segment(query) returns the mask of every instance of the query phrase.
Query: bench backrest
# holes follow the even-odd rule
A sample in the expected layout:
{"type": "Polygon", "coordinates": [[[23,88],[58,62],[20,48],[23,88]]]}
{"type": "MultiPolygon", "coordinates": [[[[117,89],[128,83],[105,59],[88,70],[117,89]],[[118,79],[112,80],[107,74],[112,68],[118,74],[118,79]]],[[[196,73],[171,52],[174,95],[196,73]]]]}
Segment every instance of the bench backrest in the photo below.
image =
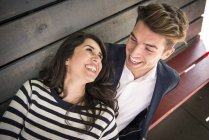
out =
{"type": "MultiPolygon", "coordinates": [[[[93,0],[77,1],[79,0],[67,0],[57,1],[53,0],[37,1],[33,1],[19,0],[18,2],[10,0],[0,2],[0,83],[0,114],[3,112],[5,105],[9,99],[11,99],[15,94],[24,81],[37,76],[39,71],[49,62],[64,38],[77,31],[84,31],[96,34],[104,40],[104,42],[121,43],[125,43],[134,25],[137,14],[136,11],[138,5],[145,5],[151,2],[162,3],[167,3],[179,7],[185,11],[189,18],[190,24],[187,39],[189,41],[199,33],[201,29],[202,19],[201,15],[203,14],[206,0],[184,0],[182,1],[168,0],[93,0]]],[[[176,49],[176,54],[180,52],[186,47],[179,44],[176,49]]]]}

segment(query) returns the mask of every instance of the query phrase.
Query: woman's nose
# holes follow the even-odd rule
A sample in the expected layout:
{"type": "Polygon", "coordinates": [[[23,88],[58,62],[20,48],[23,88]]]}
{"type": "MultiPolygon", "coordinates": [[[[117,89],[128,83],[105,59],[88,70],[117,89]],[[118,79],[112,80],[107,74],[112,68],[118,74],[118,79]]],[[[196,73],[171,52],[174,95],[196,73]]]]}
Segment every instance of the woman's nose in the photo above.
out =
{"type": "Polygon", "coordinates": [[[93,59],[92,57],[93,62],[98,63],[100,61],[100,57],[98,55],[94,54],[93,59]]]}

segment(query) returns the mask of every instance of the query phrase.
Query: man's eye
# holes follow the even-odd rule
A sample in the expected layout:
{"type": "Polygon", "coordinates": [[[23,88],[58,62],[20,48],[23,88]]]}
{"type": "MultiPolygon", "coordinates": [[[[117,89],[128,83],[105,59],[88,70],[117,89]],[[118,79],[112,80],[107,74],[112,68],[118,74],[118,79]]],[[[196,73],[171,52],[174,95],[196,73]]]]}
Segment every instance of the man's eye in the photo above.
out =
{"type": "Polygon", "coordinates": [[[151,49],[146,47],[146,50],[150,52],[153,52],[153,50],[151,50],[151,49]]]}
{"type": "Polygon", "coordinates": [[[132,37],[130,37],[131,40],[135,42],[136,42],[136,39],[132,37]]]}

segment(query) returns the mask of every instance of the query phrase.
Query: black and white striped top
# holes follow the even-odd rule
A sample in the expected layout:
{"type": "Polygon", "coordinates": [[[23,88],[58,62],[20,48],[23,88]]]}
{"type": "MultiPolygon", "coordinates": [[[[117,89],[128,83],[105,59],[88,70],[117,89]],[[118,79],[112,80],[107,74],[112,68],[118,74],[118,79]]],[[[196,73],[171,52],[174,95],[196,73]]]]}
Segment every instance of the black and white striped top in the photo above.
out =
{"type": "Polygon", "coordinates": [[[62,100],[56,92],[55,90],[51,90],[47,87],[40,81],[36,80],[29,80],[22,86],[10,104],[7,110],[4,114],[1,119],[0,126],[0,139],[4,140],[11,139],[54,139],[58,140],[65,139],[83,139],[87,140],[98,139],[118,139],[118,132],[114,116],[114,112],[111,108],[107,107],[103,104],[101,116],[99,116],[94,125],[91,131],[87,131],[84,126],[87,120],[87,116],[91,117],[93,115],[85,111],[81,106],[77,106],[70,110],[70,111],[67,117],[66,113],[72,105],[62,100]],[[66,124],[66,120],[68,120],[69,124],[66,124]]]}

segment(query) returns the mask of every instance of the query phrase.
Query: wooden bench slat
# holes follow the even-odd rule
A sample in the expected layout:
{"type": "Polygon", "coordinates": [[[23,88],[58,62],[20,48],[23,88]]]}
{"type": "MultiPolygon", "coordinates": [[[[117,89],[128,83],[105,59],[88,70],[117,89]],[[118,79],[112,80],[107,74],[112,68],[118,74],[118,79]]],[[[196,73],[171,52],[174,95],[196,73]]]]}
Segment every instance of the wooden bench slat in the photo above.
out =
{"type": "Polygon", "coordinates": [[[190,22],[194,20],[195,18],[196,16],[196,18],[203,14],[204,12],[206,0],[197,0],[195,1],[189,5],[182,9],[187,15],[190,22]]]}
{"type": "Polygon", "coordinates": [[[206,48],[204,46],[203,41],[199,41],[200,36],[199,38],[198,36],[191,44],[188,44],[188,47],[183,51],[177,55],[173,58],[168,61],[167,64],[173,68],[181,75],[184,71],[186,69],[193,64],[193,63],[204,55],[206,51],[206,48]]]}
{"type": "Polygon", "coordinates": [[[209,57],[208,54],[205,58],[198,63],[197,63],[195,67],[186,73],[183,73],[180,77],[180,82],[178,86],[162,99],[160,104],[154,116],[153,122],[152,123],[149,129],[151,129],[155,126],[162,120],[175,110],[177,108],[181,105],[189,98],[198,91],[209,82],[209,72],[207,72],[209,69],[209,57]]]}
{"type": "Polygon", "coordinates": [[[194,0],[181,0],[177,1],[173,0],[165,0],[167,1],[163,0],[152,0],[153,3],[166,3],[170,5],[175,5],[175,6],[180,8],[185,5],[191,2],[192,1],[194,0]]]}
{"type": "MultiPolygon", "coordinates": [[[[82,29],[97,22],[126,8],[130,6],[136,5],[139,1],[136,0],[130,1],[121,0],[121,1],[112,0],[108,2],[106,1],[96,1],[91,5],[85,1],[81,3],[78,1],[66,1],[27,16],[4,25],[0,27],[0,41],[2,47],[0,53],[0,66],[4,65],[38,49],[39,49],[68,35],[72,33],[82,29]],[[74,20],[68,20],[72,18],[74,20]]],[[[194,9],[195,3],[200,3],[198,1],[183,8],[188,15],[190,14],[191,20],[193,20],[201,15],[201,10],[197,10],[195,14],[190,11],[190,9],[194,9]]],[[[133,29],[132,28],[133,23],[129,26],[124,27],[133,29]]],[[[204,9],[204,7],[200,7],[200,9],[204,9]]],[[[112,36],[116,36],[113,33],[112,36]]],[[[133,10],[132,9],[127,10],[133,10]]]]}
{"type": "Polygon", "coordinates": [[[142,0],[133,0],[129,1],[125,0],[109,0],[101,1],[95,0],[85,1],[79,1],[73,0],[75,1],[65,1],[56,5],[47,8],[40,11],[19,19],[4,25],[0,26],[0,40],[1,44],[0,59],[0,66],[4,65],[14,60],[34,51],[41,48],[66,36],[75,32],[91,25],[112,15],[136,4],[142,0]],[[91,1],[92,4],[88,3],[91,1]]]}
{"type": "Polygon", "coordinates": [[[6,20],[8,19],[24,13],[35,9],[42,6],[55,2],[57,0],[1,0],[0,3],[0,22],[4,21],[2,20],[6,20]]]}

